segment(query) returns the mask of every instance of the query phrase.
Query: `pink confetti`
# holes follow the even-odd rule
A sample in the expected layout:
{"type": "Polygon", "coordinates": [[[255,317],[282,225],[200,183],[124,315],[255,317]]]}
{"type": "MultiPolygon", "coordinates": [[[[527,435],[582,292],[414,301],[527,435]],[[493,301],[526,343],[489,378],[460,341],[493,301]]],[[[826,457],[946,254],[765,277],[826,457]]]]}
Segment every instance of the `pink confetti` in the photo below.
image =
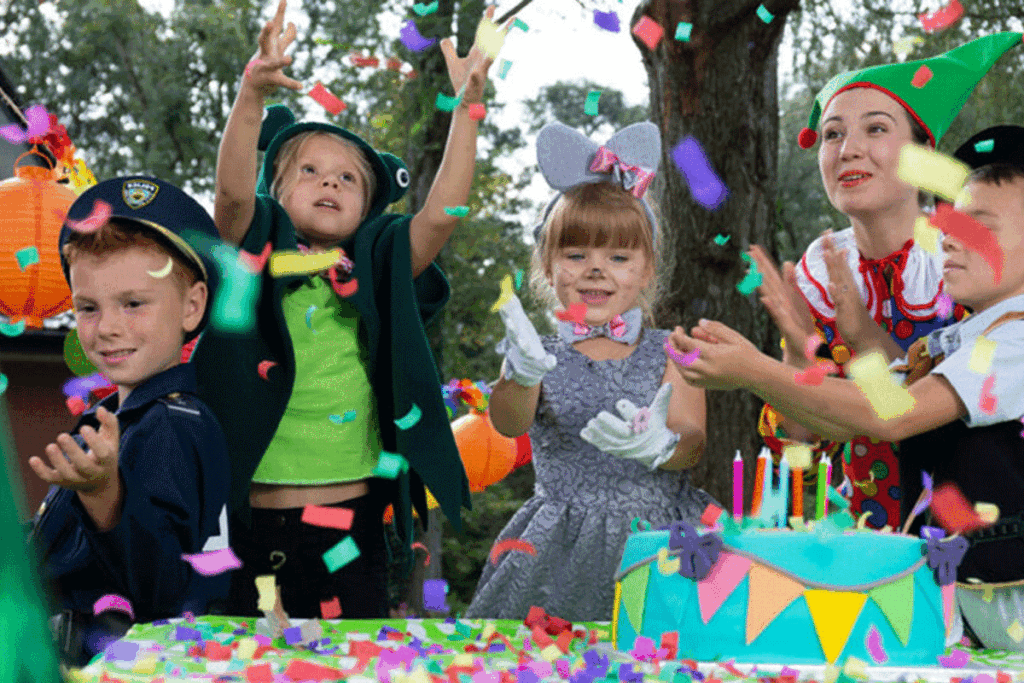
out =
{"type": "Polygon", "coordinates": [[[469,115],[472,121],[479,121],[486,117],[486,106],[482,103],[471,103],[469,106],[469,115]]]}
{"type": "Polygon", "coordinates": [[[274,366],[278,364],[276,361],[264,360],[258,364],[258,373],[262,379],[269,381],[268,374],[269,369],[274,366]]]}
{"type": "Polygon", "coordinates": [[[645,407],[638,410],[633,419],[631,427],[633,433],[636,434],[646,431],[649,427],[651,416],[651,412],[649,407],[645,407]]]}
{"type": "Polygon", "coordinates": [[[330,600],[321,602],[320,605],[322,617],[324,619],[334,619],[340,617],[342,613],[339,598],[335,596],[330,600]]]}
{"type": "Polygon", "coordinates": [[[920,89],[924,87],[933,77],[933,73],[927,65],[922,65],[915,73],[911,82],[912,87],[920,89]]]}
{"type": "Polygon", "coordinates": [[[556,318],[565,322],[572,322],[581,324],[585,324],[585,318],[587,311],[586,304],[580,303],[574,303],[569,306],[568,309],[555,311],[556,318]]]}
{"type": "Polygon", "coordinates": [[[865,646],[872,660],[876,664],[885,664],[888,660],[888,656],[883,647],[881,635],[878,628],[872,624],[865,639],[865,646]]]}
{"type": "Polygon", "coordinates": [[[536,556],[537,552],[532,544],[522,539],[506,539],[495,543],[490,552],[490,560],[492,564],[497,565],[499,556],[503,553],[509,551],[517,551],[536,556]]]}
{"type": "Polygon", "coordinates": [[[259,59],[252,59],[246,66],[244,70],[244,77],[250,77],[251,75],[252,69],[256,66],[264,63],[264,61],[259,59]]]}
{"type": "Polygon", "coordinates": [[[268,241],[260,254],[253,254],[243,250],[239,250],[238,260],[241,264],[249,269],[252,273],[257,274],[261,273],[272,251],[272,244],[268,241]]]}
{"type": "Polygon", "coordinates": [[[939,525],[951,533],[967,533],[991,525],[981,518],[957,486],[950,481],[939,486],[933,491],[931,507],[934,516],[939,525]]]}
{"type": "Polygon", "coordinates": [[[325,88],[322,83],[318,82],[315,87],[308,93],[310,97],[319,103],[332,115],[338,115],[347,108],[347,105],[341,100],[325,88]]]}
{"type": "Polygon", "coordinates": [[[67,225],[73,230],[80,233],[93,233],[108,222],[112,213],[112,208],[110,204],[104,201],[96,199],[91,212],[86,218],[79,221],[68,219],[66,221],[67,225]]]}
{"type": "Polygon", "coordinates": [[[422,549],[426,555],[425,560],[425,566],[429,566],[431,556],[429,551],[427,547],[422,543],[418,542],[413,542],[411,548],[415,550],[417,548],[422,549]]]}
{"type": "Polygon", "coordinates": [[[920,21],[925,32],[931,33],[942,30],[950,26],[962,17],[964,10],[959,0],[953,0],[946,6],[941,8],[930,14],[921,14],[917,16],[920,21]]]}
{"type": "Polygon", "coordinates": [[[648,47],[648,49],[653,51],[661,40],[664,34],[664,29],[656,22],[644,14],[632,29],[632,33],[648,47]]]}
{"type": "Polygon", "coordinates": [[[47,134],[50,129],[50,118],[44,106],[40,105],[35,105],[26,109],[24,113],[28,124],[27,129],[23,129],[17,124],[6,125],[0,128],[0,136],[14,144],[22,144],[31,138],[47,134]]]}
{"type": "Polygon", "coordinates": [[[689,366],[700,357],[700,353],[699,347],[685,354],[680,353],[670,342],[667,337],[664,344],[665,353],[675,362],[685,367],[689,366]]]}
{"type": "Polygon", "coordinates": [[[204,576],[213,576],[242,567],[242,563],[231,548],[223,548],[211,552],[192,554],[184,554],[180,557],[191,564],[196,572],[204,576]]]}
{"type": "Polygon", "coordinates": [[[938,656],[937,659],[942,666],[948,668],[962,668],[967,665],[970,660],[970,656],[965,650],[953,650],[949,656],[938,656]]]}
{"type": "Polygon", "coordinates": [[[128,600],[116,594],[108,594],[99,598],[93,605],[93,614],[96,615],[109,610],[114,610],[122,612],[126,614],[134,621],[134,615],[133,608],[128,600]]]}
{"type": "Polygon", "coordinates": [[[937,312],[940,317],[944,319],[950,318],[952,314],[954,303],[952,299],[946,292],[940,294],[937,303],[937,312]]]}
{"type": "Polygon", "coordinates": [[[345,530],[350,529],[354,518],[354,513],[353,509],[311,505],[306,505],[303,510],[301,521],[306,524],[323,527],[345,530]]]}
{"type": "Polygon", "coordinates": [[[992,392],[995,382],[995,375],[989,375],[983,382],[981,394],[979,401],[979,408],[984,414],[991,415],[995,413],[997,406],[997,398],[992,392]]]}

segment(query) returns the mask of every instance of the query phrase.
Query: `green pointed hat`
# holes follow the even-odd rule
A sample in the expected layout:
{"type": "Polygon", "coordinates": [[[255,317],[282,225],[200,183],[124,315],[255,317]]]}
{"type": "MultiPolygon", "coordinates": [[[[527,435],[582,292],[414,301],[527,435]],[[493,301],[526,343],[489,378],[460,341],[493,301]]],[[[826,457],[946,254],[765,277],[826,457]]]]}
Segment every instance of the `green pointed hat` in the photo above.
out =
{"type": "Polygon", "coordinates": [[[798,139],[799,147],[806,149],[816,143],[819,118],[833,97],[843,91],[858,87],[869,87],[879,90],[900,103],[927,132],[933,147],[947,130],[980,80],[1004,52],[1022,39],[1022,32],[1003,32],[979,38],[943,54],[931,58],[900,63],[876,66],[837,75],[816,95],[809,118],[808,127],[801,130],[798,139]]]}

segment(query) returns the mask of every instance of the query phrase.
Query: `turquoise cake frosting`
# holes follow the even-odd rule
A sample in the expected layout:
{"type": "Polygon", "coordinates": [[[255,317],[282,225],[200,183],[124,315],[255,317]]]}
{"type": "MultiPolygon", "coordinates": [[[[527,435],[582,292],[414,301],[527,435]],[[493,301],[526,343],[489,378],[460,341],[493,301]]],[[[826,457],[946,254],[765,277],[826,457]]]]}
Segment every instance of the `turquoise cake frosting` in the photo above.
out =
{"type": "Polygon", "coordinates": [[[929,542],[916,537],[862,530],[819,533],[781,529],[750,529],[720,536],[721,542],[689,527],[690,539],[683,548],[679,536],[673,548],[670,530],[640,531],[629,536],[617,576],[612,635],[617,649],[630,650],[637,636],[652,638],[656,645],[678,638],[678,657],[706,661],[771,662],[811,664],[842,662],[852,656],[871,664],[904,665],[937,665],[936,657],[944,652],[946,633],[952,613],[953,584],[941,587],[929,562],[929,542]],[[685,577],[702,563],[707,576],[685,577]]]}

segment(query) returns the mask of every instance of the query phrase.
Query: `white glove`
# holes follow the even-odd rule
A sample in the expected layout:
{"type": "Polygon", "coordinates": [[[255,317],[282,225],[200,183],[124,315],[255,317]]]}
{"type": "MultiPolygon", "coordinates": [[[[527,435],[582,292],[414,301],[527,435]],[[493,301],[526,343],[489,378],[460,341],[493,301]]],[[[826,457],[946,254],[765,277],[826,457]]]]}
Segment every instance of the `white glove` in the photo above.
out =
{"type": "Polygon", "coordinates": [[[536,330],[526,315],[518,297],[513,294],[510,298],[498,311],[506,328],[506,336],[496,347],[497,352],[505,355],[505,377],[525,387],[535,386],[558,364],[554,355],[546,352],[536,330]]]}
{"type": "Polygon", "coordinates": [[[672,457],[680,437],[667,427],[667,414],[673,387],[671,383],[664,383],[659,389],[650,408],[639,409],[628,399],[620,399],[615,405],[623,420],[603,410],[580,431],[581,438],[607,454],[641,463],[653,470],[665,463],[672,457]]]}

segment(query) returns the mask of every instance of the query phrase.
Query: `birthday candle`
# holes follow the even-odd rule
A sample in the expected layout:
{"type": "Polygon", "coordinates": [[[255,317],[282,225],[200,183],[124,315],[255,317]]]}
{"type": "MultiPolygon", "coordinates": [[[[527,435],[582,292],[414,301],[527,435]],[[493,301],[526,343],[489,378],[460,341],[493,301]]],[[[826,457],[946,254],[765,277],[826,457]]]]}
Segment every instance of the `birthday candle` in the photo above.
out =
{"type": "Polygon", "coordinates": [[[803,518],[803,470],[799,468],[792,468],[792,486],[793,508],[792,512],[793,516],[803,518]]]}
{"type": "MultiPolygon", "coordinates": [[[[827,461],[826,478],[826,483],[831,487],[832,469],[832,465],[831,460],[827,461]]],[[[826,495],[824,503],[824,515],[827,516],[828,514],[829,502],[829,497],[830,496],[826,495]]]]}
{"type": "Polygon", "coordinates": [[[757,459],[753,494],[751,516],[757,517],[760,513],[765,481],[766,471],[766,465],[769,451],[763,447],[757,459]]]}
{"type": "Polygon", "coordinates": [[[790,469],[789,463],[786,458],[782,458],[779,465],[779,480],[778,499],[779,503],[778,514],[778,522],[777,526],[785,528],[787,525],[789,506],[789,491],[790,485],[789,481],[790,469]]]}
{"type": "Polygon", "coordinates": [[[823,454],[819,462],[818,469],[815,518],[820,519],[824,518],[826,511],[826,494],[830,479],[829,470],[829,466],[825,455],[823,454]]]}
{"type": "Polygon", "coordinates": [[[733,516],[736,521],[741,521],[743,514],[743,462],[740,451],[737,449],[733,464],[733,516]]]}

